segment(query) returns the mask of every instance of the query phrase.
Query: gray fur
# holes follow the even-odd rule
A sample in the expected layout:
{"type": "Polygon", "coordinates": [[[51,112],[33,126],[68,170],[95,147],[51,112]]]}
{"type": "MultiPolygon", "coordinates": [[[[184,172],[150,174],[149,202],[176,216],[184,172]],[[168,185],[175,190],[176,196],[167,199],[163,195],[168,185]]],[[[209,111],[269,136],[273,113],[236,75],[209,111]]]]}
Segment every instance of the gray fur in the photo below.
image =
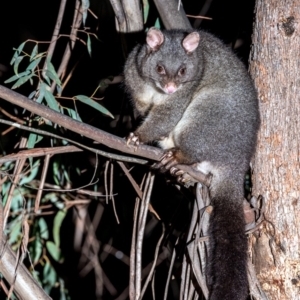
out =
{"type": "Polygon", "coordinates": [[[219,39],[203,31],[197,31],[200,36],[199,46],[192,52],[188,54],[181,43],[189,33],[181,30],[163,31],[164,42],[153,50],[146,44],[137,46],[129,55],[124,71],[126,87],[131,96],[136,110],[145,119],[135,133],[142,142],[161,141],[161,147],[171,145],[178,149],[178,159],[180,163],[198,163],[200,171],[203,164],[207,167],[203,171],[213,173],[210,191],[213,208],[210,224],[211,240],[208,274],[210,286],[210,300],[242,300],[247,298],[248,285],[246,272],[247,258],[247,240],[244,231],[244,218],[242,205],[244,176],[255,148],[257,131],[259,127],[259,117],[257,96],[251,80],[244,66],[234,54],[219,39]],[[174,83],[178,88],[174,93],[168,94],[162,89],[169,82],[174,83]],[[158,64],[163,66],[167,74],[163,76],[156,71],[158,64]],[[178,71],[183,65],[186,69],[184,76],[178,76],[178,71]]]}

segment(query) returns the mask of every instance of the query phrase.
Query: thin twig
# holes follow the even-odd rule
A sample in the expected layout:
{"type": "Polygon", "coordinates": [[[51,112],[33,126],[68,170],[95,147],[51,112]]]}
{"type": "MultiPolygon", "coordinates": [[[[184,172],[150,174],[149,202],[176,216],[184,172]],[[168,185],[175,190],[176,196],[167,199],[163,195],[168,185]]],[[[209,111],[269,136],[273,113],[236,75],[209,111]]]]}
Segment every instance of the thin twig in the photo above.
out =
{"type": "Polygon", "coordinates": [[[176,246],[178,242],[179,238],[177,238],[175,245],[173,249],[172,257],[171,260],[168,273],[167,279],[165,287],[164,295],[164,299],[162,300],[167,300],[168,291],[171,277],[174,264],[176,255],[176,246]]]}
{"type": "Polygon", "coordinates": [[[136,248],[137,246],[136,265],[136,299],[140,299],[141,289],[141,281],[142,259],[142,244],[144,236],[145,225],[148,212],[148,208],[152,191],[155,176],[150,171],[146,182],[145,191],[144,190],[145,198],[143,202],[142,200],[140,213],[142,213],[142,216],[137,237],[137,241],[136,248]],[[150,184],[147,184],[147,180],[149,183],[150,184]]]}
{"type": "Polygon", "coordinates": [[[49,165],[50,157],[49,153],[48,155],[46,155],[44,162],[44,164],[41,176],[39,188],[37,193],[35,201],[35,205],[34,212],[37,213],[38,211],[41,198],[44,186],[47,173],[49,165]]]}
{"type": "MultiPolygon", "coordinates": [[[[43,135],[63,140],[67,141],[80,147],[100,155],[105,157],[128,162],[132,162],[137,163],[146,164],[148,161],[132,157],[128,157],[111,153],[107,152],[97,149],[86,146],[85,145],[70,139],[54,134],[50,132],[30,127],[2,119],[0,119],[0,123],[1,123],[17,127],[17,128],[43,135]]],[[[0,158],[0,162],[1,160],[3,158],[0,158]]]]}
{"type": "Polygon", "coordinates": [[[136,260],[135,262],[136,256],[136,246],[135,248],[136,242],[137,223],[138,217],[138,212],[140,204],[141,198],[140,200],[137,196],[134,211],[134,221],[133,228],[131,245],[130,256],[130,270],[129,289],[129,294],[130,300],[134,300],[135,298],[135,277],[136,271],[135,273],[136,267],[136,260]]]}
{"type": "Polygon", "coordinates": [[[162,222],[162,233],[160,238],[157,244],[155,251],[153,263],[152,267],[148,275],[141,292],[140,300],[142,299],[144,294],[151,279],[153,275],[155,268],[159,252],[160,247],[165,233],[165,226],[162,222]]]}
{"type": "Polygon", "coordinates": [[[104,184],[106,199],[106,204],[108,204],[109,197],[108,194],[108,185],[107,183],[108,169],[110,161],[108,159],[105,164],[104,177],[104,184]]]}
{"type": "Polygon", "coordinates": [[[4,209],[4,215],[3,228],[7,227],[6,226],[7,220],[9,214],[10,206],[11,208],[11,203],[13,196],[14,191],[18,183],[21,173],[22,170],[25,163],[26,159],[20,159],[16,164],[14,172],[14,176],[12,184],[10,188],[8,196],[4,209]]]}
{"type": "Polygon", "coordinates": [[[133,187],[137,194],[138,194],[139,198],[142,198],[143,196],[143,194],[141,190],[136,182],[133,178],[128,170],[125,166],[124,163],[117,161],[117,162],[120,166],[131,183],[133,187]]]}
{"type": "Polygon", "coordinates": [[[58,37],[61,26],[67,0],[61,0],[60,6],[56,22],[52,36],[52,37],[47,53],[45,63],[43,69],[44,72],[47,66],[47,60],[51,60],[56,46],[57,38],[58,37]]]}
{"type": "MultiPolygon", "coordinates": [[[[123,152],[128,153],[157,161],[160,160],[164,153],[161,149],[145,145],[139,145],[139,147],[132,147],[128,146],[126,140],[115,136],[91,126],[72,119],[53,110],[45,106],[35,102],[23,96],[0,85],[0,97],[9,102],[22,107],[42,117],[79,134],[83,135],[109,147],[123,152]]],[[[207,175],[202,174],[205,179],[204,182],[207,182],[207,175]]],[[[199,176],[199,182],[203,183],[203,182],[199,176]]],[[[197,173],[201,175],[201,172],[197,173]]]]}
{"type": "MultiPolygon", "coordinates": [[[[0,158],[0,164],[2,163],[15,161],[20,159],[27,158],[39,157],[47,155],[51,155],[67,153],[78,152],[82,152],[83,150],[75,146],[58,146],[60,147],[38,148],[30,149],[26,150],[22,150],[16,153],[11,154],[4,156],[0,158]]],[[[1,124],[1,119],[0,122],[1,124]]]]}
{"type": "MultiPolygon", "coordinates": [[[[71,51],[74,47],[77,35],[78,30],[81,25],[82,21],[82,13],[80,7],[80,1],[76,0],[76,3],[74,13],[73,22],[71,31],[70,36],[71,43],[70,44],[68,43],[66,47],[65,52],[62,58],[62,60],[57,72],[58,76],[63,79],[69,61],[71,56],[71,51]]],[[[51,88],[52,92],[54,91],[55,83],[52,84],[51,88]]]]}

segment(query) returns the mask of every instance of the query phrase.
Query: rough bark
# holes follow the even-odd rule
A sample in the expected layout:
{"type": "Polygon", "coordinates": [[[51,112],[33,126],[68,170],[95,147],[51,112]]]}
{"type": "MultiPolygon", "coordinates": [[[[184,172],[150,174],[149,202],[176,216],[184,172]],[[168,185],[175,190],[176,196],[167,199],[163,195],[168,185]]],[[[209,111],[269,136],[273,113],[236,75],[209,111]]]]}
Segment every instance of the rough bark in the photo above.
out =
{"type": "Polygon", "coordinates": [[[296,0],[273,0],[267,1],[257,0],[256,7],[256,19],[254,27],[253,44],[250,60],[250,70],[256,85],[260,102],[261,122],[261,128],[259,134],[257,151],[255,156],[253,173],[254,195],[262,195],[266,202],[266,221],[260,232],[252,237],[252,249],[253,261],[260,281],[269,298],[273,300],[278,299],[300,299],[300,161],[299,157],[300,147],[300,11],[300,2],[296,0]]]}

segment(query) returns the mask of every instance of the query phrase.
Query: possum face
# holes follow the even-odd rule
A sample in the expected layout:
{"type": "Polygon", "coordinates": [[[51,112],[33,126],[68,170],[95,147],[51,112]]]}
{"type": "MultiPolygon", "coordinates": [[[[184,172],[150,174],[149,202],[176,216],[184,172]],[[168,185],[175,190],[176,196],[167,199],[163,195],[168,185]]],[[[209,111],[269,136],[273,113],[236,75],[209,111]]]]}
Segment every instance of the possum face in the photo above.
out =
{"type": "Polygon", "coordinates": [[[175,34],[165,34],[161,31],[152,27],[148,32],[146,40],[146,45],[147,49],[145,57],[142,61],[142,75],[149,78],[157,89],[161,92],[167,94],[172,94],[182,87],[185,83],[198,80],[200,67],[198,63],[199,59],[196,51],[199,45],[200,37],[199,32],[193,32],[188,34],[174,31],[175,34]]]}

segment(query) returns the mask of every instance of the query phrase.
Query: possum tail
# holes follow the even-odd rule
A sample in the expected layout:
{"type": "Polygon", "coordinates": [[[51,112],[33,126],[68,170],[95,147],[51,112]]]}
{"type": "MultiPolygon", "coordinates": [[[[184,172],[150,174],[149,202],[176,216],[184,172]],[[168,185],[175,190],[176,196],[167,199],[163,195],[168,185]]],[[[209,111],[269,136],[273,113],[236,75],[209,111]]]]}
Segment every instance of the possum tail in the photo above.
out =
{"type": "Polygon", "coordinates": [[[243,184],[236,184],[242,180],[236,180],[229,178],[213,186],[211,192],[211,199],[213,210],[210,220],[209,231],[210,239],[209,262],[208,266],[209,300],[246,300],[248,293],[247,266],[247,238],[245,232],[245,224],[243,208],[243,184]]]}

